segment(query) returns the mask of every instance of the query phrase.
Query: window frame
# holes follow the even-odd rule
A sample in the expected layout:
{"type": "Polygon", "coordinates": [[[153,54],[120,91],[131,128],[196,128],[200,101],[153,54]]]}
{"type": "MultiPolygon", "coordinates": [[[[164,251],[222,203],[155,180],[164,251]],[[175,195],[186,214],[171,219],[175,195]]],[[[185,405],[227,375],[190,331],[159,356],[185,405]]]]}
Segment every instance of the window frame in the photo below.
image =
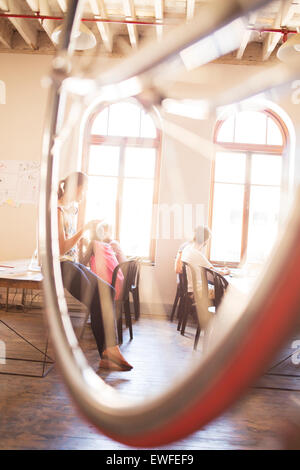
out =
{"type": "MultiPolygon", "coordinates": [[[[92,125],[97,116],[113,103],[97,104],[86,120],[83,134],[82,167],[82,171],[88,175],[89,149],[91,145],[109,145],[120,147],[120,154],[119,171],[117,176],[118,184],[116,206],[115,233],[115,238],[120,241],[120,225],[122,209],[122,190],[125,178],[123,173],[124,165],[125,151],[126,147],[135,147],[156,148],[156,153],[155,168],[153,180],[154,183],[152,205],[152,213],[151,224],[149,254],[142,259],[154,264],[156,253],[156,241],[153,236],[156,232],[156,228],[157,222],[154,207],[158,204],[161,166],[162,134],[158,118],[154,108],[148,111],[156,127],[156,137],[153,138],[143,137],[105,136],[96,134],[91,134],[92,125]]],[[[85,216],[86,202],[85,201],[79,213],[79,221],[83,225],[85,216]]],[[[142,110],[145,108],[136,100],[126,100],[126,102],[134,104],[142,110]]]]}
{"type": "MultiPolygon", "coordinates": [[[[276,123],[282,135],[282,145],[254,144],[218,141],[218,134],[220,129],[223,124],[231,115],[229,112],[223,119],[218,120],[214,128],[213,143],[219,147],[220,151],[227,151],[246,154],[246,171],[244,188],[243,214],[240,258],[240,262],[211,260],[214,265],[223,267],[225,265],[232,268],[242,267],[245,262],[245,256],[247,252],[248,243],[249,215],[251,187],[250,174],[251,176],[251,156],[254,154],[262,154],[279,155],[283,158],[282,165],[282,173],[280,189],[282,198],[283,189],[287,189],[286,176],[288,172],[289,160],[289,135],[287,127],[280,117],[276,113],[269,109],[265,109],[256,112],[264,113],[276,123]]],[[[208,220],[209,228],[212,230],[214,193],[215,181],[215,158],[212,163],[211,172],[210,195],[209,211],[208,220]]],[[[209,241],[207,250],[209,260],[211,253],[211,241],[209,241]]]]}

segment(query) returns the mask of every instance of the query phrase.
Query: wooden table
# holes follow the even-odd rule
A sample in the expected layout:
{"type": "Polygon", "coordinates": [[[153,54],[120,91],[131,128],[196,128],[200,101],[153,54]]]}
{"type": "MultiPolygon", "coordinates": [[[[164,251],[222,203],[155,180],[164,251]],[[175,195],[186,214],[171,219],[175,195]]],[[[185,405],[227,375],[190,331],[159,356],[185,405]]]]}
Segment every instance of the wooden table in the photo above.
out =
{"type": "Polygon", "coordinates": [[[31,259],[21,259],[23,260],[5,261],[0,262],[0,287],[3,287],[7,289],[6,300],[6,311],[8,308],[8,302],[9,290],[10,288],[31,289],[42,289],[42,285],[43,277],[40,270],[41,269],[30,267],[31,259]]]}
{"type": "MultiPolygon", "coordinates": [[[[3,287],[7,289],[6,300],[6,310],[8,310],[8,302],[9,290],[10,288],[33,289],[42,289],[43,277],[39,268],[30,266],[32,260],[28,259],[23,260],[5,261],[0,262],[0,287],[3,287]]],[[[20,339],[24,341],[34,349],[43,354],[43,361],[33,361],[27,360],[27,362],[39,362],[43,364],[43,368],[42,375],[34,375],[6,372],[0,371],[0,374],[13,375],[18,375],[34,377],[45,377],[51,369],[54,362],[52,358],[47,355],[48,347],[48,334],[46,340],[46,344],[44,352],[38,348],[27,339],[19,333],[0,317],[0,323],[2,324],[12,332],[20,339]],[[48,364],[52,365],[46,370],[48,364]]],[[[25,359],[11,358],[4,358],[8,360],[14,360],[25,361],[25,359]]],[[[25,295],[23,290],[23,296],[25,295]]]]}

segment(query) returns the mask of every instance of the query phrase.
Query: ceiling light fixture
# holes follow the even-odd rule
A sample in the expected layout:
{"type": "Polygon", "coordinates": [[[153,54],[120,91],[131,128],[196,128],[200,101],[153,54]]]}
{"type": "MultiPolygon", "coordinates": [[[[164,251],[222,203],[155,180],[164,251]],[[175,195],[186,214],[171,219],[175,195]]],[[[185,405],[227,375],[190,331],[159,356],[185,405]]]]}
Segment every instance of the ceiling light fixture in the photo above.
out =
{"type": "MultiPolygon", "coordinates": [[[[75,36],[75,50],[84,50],[93,48],[96,44],[96,38],[92,31],[83,23],[81,21],[80,27],[75,36]]],[[[62,33],[63,25],[59,25],[52,33],[51,38],[55,44],[59,44],[60,38],[62,33]]]]}
{"type": "Polygon", "coordinates": [[[300,33],[298,32],[297,34],[293,34],[290,38],[283,42],[283,43],[279,49],[278,48],[277,55],[278,59],[285,63],[290,64],[294,63],[295,61],[299,61],[300,57],[300,33]]]}

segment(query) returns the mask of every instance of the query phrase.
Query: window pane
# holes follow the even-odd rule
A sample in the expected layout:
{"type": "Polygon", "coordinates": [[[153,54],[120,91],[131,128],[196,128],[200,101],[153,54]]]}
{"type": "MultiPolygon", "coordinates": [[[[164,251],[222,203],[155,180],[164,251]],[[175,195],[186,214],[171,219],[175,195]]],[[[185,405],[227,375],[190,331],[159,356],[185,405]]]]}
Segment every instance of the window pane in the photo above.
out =
{"type": "Polygon", "coordinates": [[[270,145],[283,145],[283,141],[282,134],[279,127],[273,119],[268,117],[268,121],[267,140],[267,144],[270,145]]]}
{"type": "Polygon", "coordinates": [[[241,153],[217,152],[216,156],[215,167],[215,181],[221,182],[240,183],[244,183],[245,179],[246,155],[241,153]]]}
{"type": "Polygon", "coordinates": [[[91,130],[91,134],[96,135],[107,135],[108,121],[108,107],[101,112],[97,115],[93,122],[91,130]]]}
{"type": "Polygon", "coordinates": [[[251,171],[251,184],[274,185],[281,185],[282,165],[282,156],[278,155],[270,155],[256,154],[252,156],[251,171]]]}
{"type": "Polygon", "coordinates": [[[241,112],[236,115],[235,142],[243,143],[256,144],[266,144],[266,127],[267,117],[263,112],[244,111],[246,112],[241,112]]]}
{"type": "Polygon", "coordinates": [[[140,133],[140,120],[141,108],[131,103],[124,102],[120,103],[117,103],[110,106],[109,118],[108,135],[119,136],[134,137],[138,137],[140,133]]]}
{"type": "Polygon", "coordinates": [[[119,155],[120,151],[119,147],[114,146],[100,145],[91,145],[90,148],[89,160],[88,173],[91,174],[98,175],[117,176],[119,168],[119,155]]]}
{"type": "Polygon", "coordinates": [[[107,177],[89,176],[89,181],[87,194],[86,217],[86,221],[96,219],[105,219],[114,226],[115,224],[115,210],[117,194],[117,178],[107,177]]]}
{"type": "Polygon", "coordinates": [[[268,256],[276,239],[278,228],[278,224],[280,204],[280,188],[268,187],[256,187],[251,187],[250,206],[249,223],[248,242],[247,261],[256,263],[259,262],[263,262],[268,256]]]}
{"type": "Polygon", "coordinates": [[[218,132],[217,139],[217,141],[222,142],[233,142],[234,140],[234,116],[231,116],[223,122],[218,132]]]}
{"type": "Polygon", "coordinates": [[[155,138],[157,134],[157,130],[154,122],[150,114],[145,113],[144,109],[141,112],[141,137],[155,138]]]}
{"type": "Polygon", "coordinates": [[[154,178],[155,168],[155,164],[156,150],[153,148],[147,148],[127,147],[125,151],[125,162],[124,175],[127,177],[133,177],[154,178]]]}
{"type": "Polygon", "coordinates": [[[130,255],[149,256],[149,251],[151,235],[152,214],[153,194],[154,182],[149,180],[125,179],[124,183],[122,203],[122,211],[120,237],[121,244],[126,254],[130,255]]]}
{"type": "Polygon", "coordinates": [[[214,189],[213,217],[212,230],[211,259],[217,261],[226,261],[239,262],[240,260],[243,214],[244,185],[236,185],[216,183],[214,189]]]}

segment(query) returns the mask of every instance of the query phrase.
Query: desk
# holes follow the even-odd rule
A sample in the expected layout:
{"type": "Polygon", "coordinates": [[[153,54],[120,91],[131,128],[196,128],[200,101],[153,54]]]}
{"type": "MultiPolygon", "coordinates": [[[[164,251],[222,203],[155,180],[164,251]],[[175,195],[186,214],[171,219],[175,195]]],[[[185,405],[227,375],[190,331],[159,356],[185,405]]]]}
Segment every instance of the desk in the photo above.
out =
{"type": "Polygon", "coordinates": [[[239,269],[231,269],[229,275],[225,275],[224,278],[225,277],[229,284],[233,285],[237,290],[244,294],[249,294],[249,293],[253,287],[257,279],[258,275],[258,274],[254,275],[250,275],[244,272],[243,270],[239,269]]]}
{"type": "Polygon", "coordinates": [[[42,289],[42,284],[43,278],[40,270],[30,270],[29,267],[31,259],[22,259],[24,260],[6,261],[0,262],[0,287],[3,287],[7,289],[6,302],[6,311],[8,308],[8,296],[10,288],[33,289],[42,289]]]}
{"type": "MultiPolygon", "coordinates": [[[[17,260],[13,261],[6,261],[0,262],[0,287],[4,287],[7,289],[6,302],[6,310],[8,310],[8,296],[10,288],[33,289],[42,289],[43,276],[38,268],[34,269],[30,269],[30,260],[17,260]]],[[[54,363],[53,359],[47,355],[48,347],[48,333],[46,339],[46,344],[44,352],[38,348],[13,328],[6,322],[0,318],[0,324],[2,324],[12,332],[20,339],[35,350],[42,354],[44,360],[40,361],[18,358],[7,357],[2,358],[5,362],[9,360],[43,363],[42,375],[37,375],[0,371],[0,374],[13,375],[18,375],[34,377],[45,377],[51,369],[54,363]],[[47,364],[50,364],[50,368],[46,370],[47,364]]]]}

